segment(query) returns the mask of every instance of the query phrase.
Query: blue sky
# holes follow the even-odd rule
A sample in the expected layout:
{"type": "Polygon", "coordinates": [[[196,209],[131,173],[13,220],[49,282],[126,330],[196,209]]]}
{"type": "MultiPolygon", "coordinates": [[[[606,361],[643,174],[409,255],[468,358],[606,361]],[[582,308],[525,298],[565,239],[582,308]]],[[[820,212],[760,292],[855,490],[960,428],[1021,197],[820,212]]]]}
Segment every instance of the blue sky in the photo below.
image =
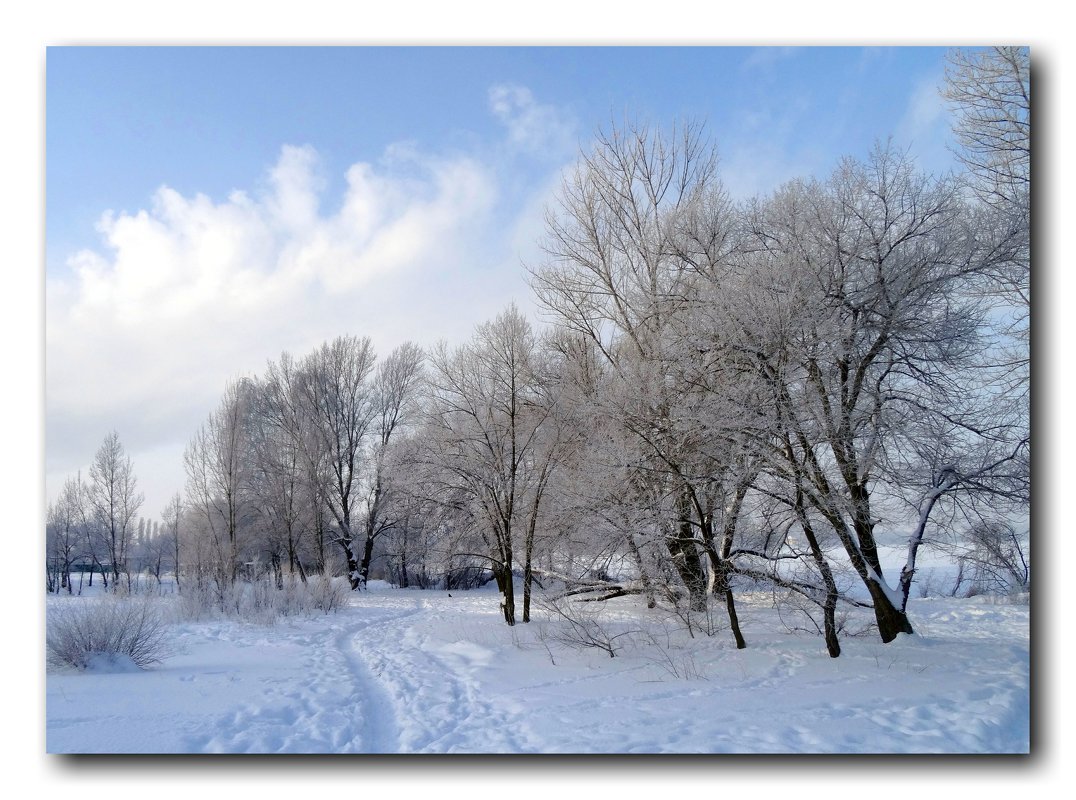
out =
{"type": "Polygon", "coordinates": [[[499,48],[180,48],[50,47],[46,59],[46,493],[87,462],[103,436],[115,427],[132,453],[148,499],[143,513],[156,516],[171,493],[182,488],[181,449],[233,377],[258,372],[284,349],[298,354],[339,333],[370,335],[380,353],[409,338],[421,344],[460,340],[512,300],[533,312],[521,264],[538,261],[543,209],[554,197],[560,175],[598,127],[629,116],[663,126],[683,117],[704,121],[721,155],[723,179],[736,197],[766,192],[794,176],[825,176],[841,156],[863,157],[876,142],[890,136],[932,172],[950,168],[948,120],[937,90],[944,74],[943,48],[499,48]]]}
{"type": "MultiPolygon", "coordinates": [[[[672,48],[245,47],[141,48],[53,47],[47,55],[47,176],[49,267],[55,270],[73,250],[96,244],[94,225],[104,209],[138,210],[160,185],[221,198],[234,188],[249,187],[287,144],[311,144],[325,158],[334,198],[342,188],[342,170],[353,161],[377,158],[387,145],[408,140],[425,149],[467,151],[491,146],[499,134],[497,120],[488,112],[488,88],[505,83],[527,87],[539,102],[554,105],[573,123],[580,144],[598,126],[628,113],[661,122],[687,116],[705,120],[720,149],[732,158],[751,146],[770,152],[776,164],[758,169],[766,176],[800,165],[811,170],[828,167],[842,154],[862,155],[881,136],[908,134],[910,104],[924,86],[936,87],[942,73],[944,48],[672,48]]],[[[930,168],[943,167],[936,127],[914,132],[933,137],[915,143],[930,168]]],[[[744,179],[750,188],[768,188],[770,180],[759,177],[757,185],[744,179]]]]}

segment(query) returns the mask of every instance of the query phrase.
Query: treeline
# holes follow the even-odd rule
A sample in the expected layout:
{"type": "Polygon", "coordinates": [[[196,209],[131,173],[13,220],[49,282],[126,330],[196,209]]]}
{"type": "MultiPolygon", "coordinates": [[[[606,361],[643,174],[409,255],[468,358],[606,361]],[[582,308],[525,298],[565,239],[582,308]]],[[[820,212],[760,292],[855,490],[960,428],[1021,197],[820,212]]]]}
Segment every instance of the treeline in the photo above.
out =
{"type": "Polygon", "coordinates": [[[179,544],[177,518],[166,515],[163,522],[138,517],[144,498],[138,487],[131,461],[114,430],[108,434],[95,454],[85,479],[79,474],[66,480],[58,496],[48,506],[46,522],[46,589],[51,592],[75,592],[73,574],[78,572],[80,584],[87,577],[91,587],[96,574],[106,587],[119,587],[122,578],[127,589],[131,589],[132,571],[136,574],[148,569],[161,582],[162,570],[174,570],[179,544]]]}
{"type": "Polygon", "coordinates": [[[845,160],[827,180],[795,180],[768,196],[734,203],[722,187],[715,149],[695,125],[665,131],[630,125],[601,134],[566,179],[547,220],[543,263],[530,267],[531,284],[549,324],[537,331],[514,306],[478,328],[467,343],[423,350],[406,343],[378,363],[368,339],[343,336],[298,359],[285,354],[260,376],[236,381],[186,449],[187,489],[181,517],[182,572],[200,582],[234,583],[251,564],[264,564],[275,579],[340,568],[356,589],[366,582],[375,556],[398,585],[457,586],[485,573],[498,583],[505,622],[517,622],[516,578],[522,582],[521,619],[529,621],[534,584],[556,582],[561,592],[598,599],[633,593],[691,614],[721,608],[738,647],[747,644],[736,614],[737,592],[765,586],[782,602],[814,619],[831,655],[839,655],[840,604],[870,607],[883,642],[914,629],[906,613],[921,544],[964,541],[992,556],[997,585],[1027,587],[1027,551],[1011,521],[1026,517],[1030,490],[1028,349],[1030,249],[1028,110],[1013,89],[1028,85],[1026,51],[1011,49],[954,58],[948,91],[978,98],[957,123],[976,143],[1001,124],[992,153],[964,151],[968,170],[957,177],[921,175],[902,153],[881,146],[865,161],[845,160]],[[903,536],[906,556],[895,575],[884,570],[876,531],[881,529],[903,536]],[[990,101],[1006,113],[975,116],[990,101]]]}

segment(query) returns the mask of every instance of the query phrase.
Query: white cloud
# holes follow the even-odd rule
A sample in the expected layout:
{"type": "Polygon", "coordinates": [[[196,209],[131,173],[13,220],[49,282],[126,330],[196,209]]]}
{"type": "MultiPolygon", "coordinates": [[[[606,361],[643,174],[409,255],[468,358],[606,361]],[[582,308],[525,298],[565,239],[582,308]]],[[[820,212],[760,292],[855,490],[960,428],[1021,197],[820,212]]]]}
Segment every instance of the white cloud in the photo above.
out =
{"type": "Polygon", "coordinates": [[[183,487],[181,454],[185,442],[216,403],[227,381],[241,374],[259,373],[285,349],[298,356],[340,334],[369,335],[382,354],[407,338],[426,346],[441,338],[459,342],[511,300],[528,309],[531,299],[519,258],[532,259],[533,251],[518,237],[539,231],[542,208],[556,182],[557,164],[521,169],[518,157],[549,159],[573,128],[554,107],[541,105],[521,86],[491,92],[491,112],[507,126],[507,149],[495,147],[483,162],[465,154],[435,155],[406,142],[389,145],[379,160],[346,166],[342,193],[330,200],[328,169],[312,146],[286,146],[251,189],[236,189],[223,199],[159,188],[145,208],[132,213],[103,212],[98,223],[101,245],[75,253],[60,273],[48,276],[46,290],[46,490],[51,497],[66,477],[87,464],[106,432],[116,428],[132,456],[148,499],[143,514],[157,514],[170,495],[183,487]]]}
{"type": "Polygon", "coordinates": [[[510,143],[517,148],[539,155],[558,157],[573,151],[577,144],[575,122],[557,107],[538,103],[528,88],[512,84],[498,84],[489,89],[489,104],[491,112],[508,130],[510,143]]]}
{"type": "Polygon", "coordinates": [[[240,372],[258,371],[284,349],[300,352],[345,331],[370,335],[386,349],[406,337],[424,339],[456,330],[453,292],[467,295],[468,287],[446,287],[446,274],[463,275],[473,259],[496,258],[498,253],[478,246],[498,191],[494,174],[467,157],[448,159],[412,154],[406,165],[352,164],[341,203],[328,214],[320,208],[326,192],[318,156],[310,147],[284,147],[259,197],[237,190],[221,203],[202,195],[187,197],[166,186],[155,192],[149,208],[128,214],[105,213],[98,224],[104,247],[77,253],[68,261],[68,271],[47,283],[46,368],[46,416],[51,470],[67,470],[87,461],[104,433],[116,427],[131,448],[158,446],[165,436],[187,436],[216,400],[227,380],[240,372]],[[410,298],[428,314],[398,325],[410,298]],[[422,295],[439,286],[440,312],[422,295]]]}

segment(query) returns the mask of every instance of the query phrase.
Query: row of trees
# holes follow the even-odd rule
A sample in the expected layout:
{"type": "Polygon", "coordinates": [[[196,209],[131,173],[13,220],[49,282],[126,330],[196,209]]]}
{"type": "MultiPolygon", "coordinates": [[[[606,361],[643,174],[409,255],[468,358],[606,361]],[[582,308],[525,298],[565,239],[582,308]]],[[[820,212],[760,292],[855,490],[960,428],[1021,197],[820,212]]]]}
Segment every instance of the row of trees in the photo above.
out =
{"type": "Polygon", "coordinates": [[[722,607],[738,648],[748,643],[736,613],[737,593],[764,586],[812,619],[837,657],[841,604],[871,608],[882,641],[913,630],[907,611],[921,545],[970,534],[976,553],[1006,553],[1005,576],[1030,575],[1012,522],[1025,516],[1029,495],[1029,134],[1026,50],[955,57],[947,91],[959,106],[968,170],[959,176],[925,176],[895,149],[880,146],[866,161],[844,160],[828,179],[793,181],[766,197],[735,204],[720,183],[716,151],[696,125],[665,131],[630,125],[601,135],[566,179],[548,218],[544,262],[530,268],[531,284],[550,324],[537,331],[514,306],[478,328],[467,343],[423,351],[409,342],[378,363],[368,339],[341,337],[298,359],[285,353],[261,375],[234,382],[186,449],[187,501],[168,518],[185,550],[184,569],[198,581],[228,586],[255,563],[267,564],[276,577],[342,568],[355,589],[365,584],[376,555],[399,584],[459,586],[484,573],[496,580],[507,624],[517,620],[516,580],[522,581],[522,621],[529,621],[534,583],[556,581],[565,593],[601,599],[634,592],[689,616],[722,607]],[[878,541],[881,533],[904,536],[905,557],[887,570],[878,541]]]}
{"type": "Polygon", "coordinates": [[[534,287],[562,335],[578,337],[580,351],[601,365],[600,379],[586,397],[586,411],[621,438],[622,459],[645,496],[662,498],[668,547],[697,608],[704,607],[704,573],[710,590],[725,595],[732,631],[738,631],[728,576],[763,577],[820,603],[830,654],[838,654],[835,614],[842,593],[831,565],[836,550],[869,596],[883,641],[913,630],[905,612],[920,545],[935,520],[1014,514],[1029,496],[1027,377],[1010,358],[1017,341],[993,323],[996,310],[1019,300],[998,277],[1026,267],[1026,219],[965,199],[960,180],[919,175],[901,154],[882,147],[865,163],[846,160],[827,181],[798,181],[747,205],[730,204],[715,174],[715,155],[693,128],[669,135],[638,128],[605,136],[567,184],[549,224],[548,263],[533,271],[534,287]],[[884,522],[890,528],[911,527],[906,560],[895,583],[885,577],[874,530],[884,522]],[[774,565],[787,557],[811,578],[792,578],[774,565]]]}
{"type": "Polygon", "coordinates": [[[339,557],[353,589],[367,582],[376,541],[392,526],[386,515],[385,460],[396,431],[405,423],[419,375],[421,353],[415,345],[405,343],[378,365],[368,338],[340,337],[298,360],[287,354],[269,365],[264,377],[239,380],[229,387],[219,405],[195,435],[184,454],[187,480],[186,516],[191,552],[188,562],[202,581],[212,579],[220,585],[234,583],[244,567],[263,555],[280,581],[285,570],[305,580],[309,571],[323,573],[339,557]]]}
{"type": "Polygon", "coordinates": [[[66,480],[58,497],[48,506],[46,526],[46,571],[47,585],[50,591],[73,590],[71,576],[76,567],[89,566],[91,574],[100,573],[107,587],[110,578],[115,585],[123,575],[130,584],[130,562],[156,561],[159,570],[163,557],[162,546],[165,538],[158,527],[138,516],[143,500],[131,462],[116,432],[110,432],[94,456],[85,481],[80,474],[66,480]]]}
{"type": "Polygon", "coordinates": [[[145,496],[138,490],[132,463],[116,432],[110,432],[96,453],[85,480],[80,473],[66,480],[58,495],[48,506],[46,520],[46,586],[48,591],[75,593],[73,573],[78,571],[80,581],[89,573],[88,583],[92,587],[95,574],[100,575],[104,586],[132,588],[132,576],[148,571],[160,585],[165,574],[170,573],[178,577],[180,561],[182,498],[177,494],[169,503],[159,520],[139,516],[145,496]]]}

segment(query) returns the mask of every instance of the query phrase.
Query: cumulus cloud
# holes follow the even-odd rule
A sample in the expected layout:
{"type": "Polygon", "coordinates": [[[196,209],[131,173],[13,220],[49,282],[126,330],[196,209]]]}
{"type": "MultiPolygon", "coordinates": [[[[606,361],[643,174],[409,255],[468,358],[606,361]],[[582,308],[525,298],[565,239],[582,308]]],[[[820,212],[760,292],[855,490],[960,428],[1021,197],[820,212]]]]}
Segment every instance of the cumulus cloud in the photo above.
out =
{"type": "MultiPolygon", "coordinates": [[[[465,267],[496,197],[495,179],[483,166],[465,157],[446,159],[410,153],[406,164],[354,164],[347,169],[344,194],[335,210],[323,211],[326,188],[319,157],[312,148],[285,146],[267,174],[261,193],[235,192],[219,203],[204,195],[185,196],[166,186],[159,188],[148,208],[130,214],[105,213],[98,223],[103,248],[78,252],[68,262],[68,271],[50,279],[47,288],[46,361],[47,425],[49,440],[94,437],[113,427],[132,429],[151,445],[151,430],[189,428],[192,414],[203,415],[231,376],[259,368],[284,349],[301,351],[342,332],[370,334],[385,341],[395,322],[380,299],[405,296],[444,282],[446,273],[465,267]]],[[[71,448],[85,461],[96,441],[80,441],[71,448]]],[[[436,314],[415,324],[420,329],[438,326],[436,314]]]]}
{"type": "Polygon", "coordinates": [[[107,253],[83,250],[71,259],[72,276],[61,278],[57,293],[50,292],[50,330],[60,344],[72,326],[85,325],[130,331],[147,322],[189,321],[192,315],[260,313],[307,290],[318,289],[333,294],[354,290],[380,274],[391,273],[435,252],[467,227],[467,220],[489,208],[495,191],[492,179],[478,164],[465,159],[422,162],[423,179],[380,173],[370,164],[354,164],[347,172],[347,187],[339,210],[322,216],[318,209],[324,185],[316,176],[319,160],[312,148],[286,146],[269,174],[270,191],[257,200],[238,190],[220,204],[201,194],[187,198],[164,185],[155,193],[151,208],[132,214],[105,213],[98,225],[107,253]]]}
{"type": "Polygon", "coordinates": [[[426,346],[441,338],[459,342],[511,300],[528,306],[529,294],[519,260],[531,260],[520,232],[533,233],[559,164],[535,159],[561,147],[572,128],[555,108],[538,103],[526,88],[501,86],[490,91],[490,112],[505,125],[507,145],[492,162],[464,154],[432,154],[406,142],[389,145],[378,160],[349,164],[334,175],[313,147],[286,145],[261,176],[251,176],[251,186],[218,199],[161,186],[142,209],[129,213],[103,212],[97,224],[100,244],[77,252],[46,283],[46,489],[51,496],[67,475],[84,466],[108,430],[118,429],[147,493],[146,514],[154,514],[182,484],[181,448],[235,376],[259,373],[285,349],[298,356],[340,334],[369,335],[381,354],[408,338],[426,346]]]}

